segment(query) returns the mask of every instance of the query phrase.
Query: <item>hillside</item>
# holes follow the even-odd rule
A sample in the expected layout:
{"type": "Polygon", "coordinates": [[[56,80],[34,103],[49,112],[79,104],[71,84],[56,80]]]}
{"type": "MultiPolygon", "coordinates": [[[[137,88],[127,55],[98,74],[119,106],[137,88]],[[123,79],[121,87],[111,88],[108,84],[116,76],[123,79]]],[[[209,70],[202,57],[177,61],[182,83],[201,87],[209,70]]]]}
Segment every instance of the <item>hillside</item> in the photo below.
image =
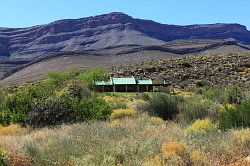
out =
{"type": "Polygon", "coordinates": [[[250,53],[228,53],[226,54],[216,54],[212,55],[210,54],[199,56],[189,56],[181,58],[172,58],[167,60],[146,62],[134,65],[114,67],[111,71],[111,76],[119,77],[122,76],[134,76],[137,78],[150,78],[155,80],[156,82],[165,80],[169,85],[174,86],[186,87],[190,85],[207,86],[227,86],[231,84],[237,84],[245,87],[249,89],[250,87],[250,53]]]}
{"type": "Polygon", "coordinates": [[[165,45],[159,46],[143,46],[125,47],[109,48],[98,51],[89,51],[78,53],[73,52],[65,53],[61,53],[53,54],[38,58],[32,59],[21,58],[15,59],[17,58],[6,59],[0,63],[0,74],[4,80],[0,81],[1,84],[20,83],[32,81],[44,78],[48,71],[53,70],[59,70],[69,68],[71,67],[86,68],[97,66],[108,67],[133,64],[138,63],[155,60],[163,60],[175,57],[181,57],[191,55],[214,54],[228,53],[237,52],[250,52],[247,47],[231,41],[209,40],[176,40],[171,42],[167,42],[165,45]]]}

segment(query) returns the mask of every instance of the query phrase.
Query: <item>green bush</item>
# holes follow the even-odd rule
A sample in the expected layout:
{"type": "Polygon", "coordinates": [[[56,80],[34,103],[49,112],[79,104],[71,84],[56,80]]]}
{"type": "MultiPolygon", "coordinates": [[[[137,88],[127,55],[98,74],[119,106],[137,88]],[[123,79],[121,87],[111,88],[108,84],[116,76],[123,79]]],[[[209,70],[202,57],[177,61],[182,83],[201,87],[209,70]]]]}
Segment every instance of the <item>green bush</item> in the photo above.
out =
{"type": "Polygon", "coordinates": [[[28,121],[29,119],[29,125],[35,128],[39,128],[41,127],[58,125],[66,123],[73,123],[89,121],[95,120],[104,119],[111,113],[111,111],[110,107],[106,105],[106,103],[102,100],[95,98],[85,99],[87,98],[81,99],[68,97],[62,96],[64,97],[51,97],[34,105],[29,114],[28,121]]]}
{"type": "Polygon", "coordinates": [[[189,61],[185,60],[181,62],[181,65],[188,68],[191,67],[192,67],[192,65],[189,61]]]}
{"type": "Polygon", "coordinates": [[[50,83],[56,86],[63,85],[61,84],[67,80],[69,80],[75,78],[79,73],[80,72],[74,69],[69,69],[71,70],[57,71],[50,71],[48,74],[49,81],[52,82],[50,83]]]}
{"type": "Polygon", "coordinates": [[[33,85],[28,85],[22,90],[11,95],[5,97],[1,104],[0,111],[0,123],[6,125],[7,125],[11,123],[18,123],[22,125],[26,125],[27,121],[27,117],[29,112],[34,105],[36,103],[47,98],[53,94],[54,90],[49,83],[45,82],[41,83],[37,83],[33,85]]]}
{"type": "Polygon", "coordinates": [[[10,122],[10,117],[8,117],[8,113],[4,108],[4,104],[6,97],[6,96],[5,92],[1,89],[0,90],[0,124],[8,124],[9,120],[10,122]]]}
{"type": "Polygon", "coordinates": [[[111,106],[112,110],[119,109],[126,109],[127,108],[127,104],[123,102],[117,102],[113,104],[111,104],[111,106]]]}
{"type": "Polygon", "coordinates": [[[226,98],[228,103],[233,104],[241,104],[241,103],[245,98],[245,94],[242,88],[238,86],[232,86],[226,89],[226,96],[227,94],[226,98]]]}
{"type": "Polygon", "coordinates": [[[207,117],[208,117],[213,120],[217,120],[218,118],[218,109],[216,105],[211,101],[202,97],[203,96],[193,96],[195,97],[188,98],[182,103],[180,104],[179,109],[180,107],[180,112],[178,116],[179,121],[183,123],[189,123],[193,122],[198,119],[203,119],[207,117]]]}
{"type": "Polygon", "coordinates": [[[150,99],[150,95],[147,93],[141,93],[137,94],[137,96],[140,100],[141,99],[145,101],[148,101],[150,99]]]}
{"type": "Polygon", "coordinates": [[[107,81],[109,79],[107,71],[103,68],[97,67],[96,68],[88,69],[79,75],[79,79],[85,83],[90,89],[93,89],[93,87],[95,83],[95,82],[102,81],[107,81]]]}
{"type": "Polygon", "coordinates": [[[219,127],[222,129],[227,129],[237,127],[250,127],[250,99],[248,99],[248,100],[244,102],[241,105],[237,106],[234,110],[233,108],[231,109],[220,112],[219,119],[219,127]]]}
{"type": "Polygon", "coordinates": [[[6,157],[5,153],[2,147],[0,145],[0,166],[6,166],[5,162],[4,161],[6,157]]]}
{"type": "Polygon", "coordinates": [[[27,121],[27,115],[30,109],[32,108],[33,102],[34,101],[32,97],[28,91],[21,91],[23,92],[19,92],[11,96],[8,96],[5,101],[3,110],[1,115],[0,116],[3,118],[0,118],[2,124],[17,123],[22,124],[20,125],[25,125],[27,121]]]}
{"type": "Polygon", "coordinates": [[[78,98],[90,98],[91,96],[91,91],[79,80],[71,80],[66,88],[66,93],[69,97],[78,98]]]}
{"type": "Polygon", "coordinates": [[[173,96],[168,94],[158,93],[154,94],[153,94],[148,101],[148,103],[138,109],[140,109],[147,112],[151,115],[153,116],[157,116],[162,118],[165,120],[171,120],[175,118],[179,111],[178,106],[179,99],[177,96],[173,96]]]}
{"type": "Polygon", "coordinates": [[[203,92],[202,92],[204,97],[205,97],[212,101],[220,103],[227,103],[226,94],[225,89],[223,88],[211,88],[203,90],[203,92]]]}
{"type": "MultiPolygon", "coordinates": [[[[81,122],[87,120],[92,120],[105,118],[109,114],[111,109],[107,106],[105,102],[100,100],[95,96],[93,96],[90,90],[85,86],[81,80],[77,80],[75,79],[80,72],[76,70],[68,70],[64,71],[56,71],[48,73],[49,79],[47,80],[31,84],[18,88],[19,91],[7,96],[0,89],[0,124],[7,125],[11,123],[17,123],[24,126],[30,124],[35,127],[41,127],[49,125],[55,125],[65,123],[81,122]]],[[[97,80],[102,79],[106,76],[104,70],[100,68],[95,69],[90,69],[81,74],[83,80],[91,82],[97,80]]]]}
{"type": "Polygon", "coordinates": [[[229,86],[231,87],[223,88],[224,87],[216,88],[211,88],[204,91],[203,95],[207,98],[213,101],[221,103],[239,104],[245,99],[245,94],[243,90],[238,86],[229,86]]]}
{"type": "Polygon", "coordinates": [[[6,94],[1,88],[0,91],[0,111],[3,107],[3,105],[6,95],[6,94]]]}

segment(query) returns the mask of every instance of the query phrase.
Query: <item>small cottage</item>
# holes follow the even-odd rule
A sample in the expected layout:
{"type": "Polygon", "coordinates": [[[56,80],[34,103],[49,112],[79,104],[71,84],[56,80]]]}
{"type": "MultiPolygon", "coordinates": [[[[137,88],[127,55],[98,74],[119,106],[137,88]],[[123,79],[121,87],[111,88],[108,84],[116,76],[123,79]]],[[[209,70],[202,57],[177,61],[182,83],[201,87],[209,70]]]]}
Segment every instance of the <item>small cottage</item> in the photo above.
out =
{"type": "Polygon", "coordinates": [[[159,87],[157,88],[160,89],[160,87],[166,87],[166,84],[153,84],[153,81],[150,79],[141,80],[137,80],[133,77],[127,77],[123,78],[110,78],[110,80],[108,81],[104,81],[96,82],[95,85],[95,91],[100,92],[153,92],[155,89],[155,87],[159,87]]]}

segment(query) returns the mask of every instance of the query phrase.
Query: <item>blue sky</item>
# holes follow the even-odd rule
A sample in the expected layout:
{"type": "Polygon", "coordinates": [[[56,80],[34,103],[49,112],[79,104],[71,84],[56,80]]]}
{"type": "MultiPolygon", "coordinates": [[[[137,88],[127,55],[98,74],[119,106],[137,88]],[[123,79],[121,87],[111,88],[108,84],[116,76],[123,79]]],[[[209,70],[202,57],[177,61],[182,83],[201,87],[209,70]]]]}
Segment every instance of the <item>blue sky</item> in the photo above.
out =
{"type": "Polygon", "coordinates": [[[0,0],[0,27],[26,27],[41,24],[45,24],[59,19],[72,18],[78,18],[108,13],[116,11],[123,12],[134,17],[139,18],[150,19],[159,22],[169,24],[187,25],[192,24],[215,23],[239,23],[247,26],[250,31],[250,0],[0,0]]]}

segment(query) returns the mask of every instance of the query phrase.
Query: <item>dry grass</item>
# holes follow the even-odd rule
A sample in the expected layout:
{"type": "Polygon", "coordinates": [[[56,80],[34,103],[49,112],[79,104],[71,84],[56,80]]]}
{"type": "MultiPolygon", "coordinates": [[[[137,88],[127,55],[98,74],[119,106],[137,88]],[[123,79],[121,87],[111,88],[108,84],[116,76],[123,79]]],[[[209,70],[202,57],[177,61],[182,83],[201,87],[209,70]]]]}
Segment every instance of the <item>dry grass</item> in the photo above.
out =
{"type": "Polygon", "coordinates": [[[85,124],[63,125],[54,129],[43,129],[20,135],[0,136],[0,145],[3,146],[10,159],[9,162],[30,164],[40,166],[47,165],[65,165],[69,166],[78,165],[111,165],[138,166],[142,165],[147,166],[176,165],[184,165],[188,164],[197,165],[211,165],[215,166],[224,165],[248,165],[246,159],[249,155],[249,148],[247,143],[250,138],[249,133],[249,129],[228,131],[223,133],[217,130],[213,132],[209,132],[194,136],[185,134],[185,128],[173,122],[166,122],[159,118],[142,114],[134,118],[116,119],[109,122],[98,122],[91,124],[85,124]]]}
{"type": "Polygon", "coordinates": [[[192,92],[190,92],[179,89],[174,88],[173,90],[175,94],[185,97],[190,97],[196,95],[192,92]]]}
{"type": "Polygon", "coordinates": [[[7,127],[3,126],[0,125],[0,136],[3,136],[16,135],[23,133],[27,130],[26,129],[21,127],[20,125],[13,124],[8,126],[7,127]]]}
{"type": "Polygon", "coordinates": [[[137,113],[137,111],[133,109],[115,109],[117,110],[113,110],[112,114],[111,112],[111,117],[110,117],[112,120],[117,119],[131,118],[136,117],[137,113]]]}
{"type": "Polygon", "coordinates": [[[213,124],[207,119],[196,122],[187,129],[182,127],[176,123],[163,121],[160,117],[151,117],[145,114],[140,114],[132,118],[120,118],[112,120],[109,122],[98,122],[91,124],[85,124],[63,125],[54,129],[42,129],[28,133],[4,135],[0,136],[0,146],[2,146],[8,157],[7,163],[11,165],[36,165],[40,166],[47,165],[66,165],[70,166],[77,165],[113,165],[136,166],[141,165],[145,166],[182,165],[190,164],[195,165],[209,165],[213,166],[226,165],[248,165],[247,160],[250,151],[249,142],[249,129],[233,130],[226,132],[221,132],[214,128],[212,132],[208,132],[213,124]],[[196,133],[187,135],[185,131],[191,129],[196,133]]]}

